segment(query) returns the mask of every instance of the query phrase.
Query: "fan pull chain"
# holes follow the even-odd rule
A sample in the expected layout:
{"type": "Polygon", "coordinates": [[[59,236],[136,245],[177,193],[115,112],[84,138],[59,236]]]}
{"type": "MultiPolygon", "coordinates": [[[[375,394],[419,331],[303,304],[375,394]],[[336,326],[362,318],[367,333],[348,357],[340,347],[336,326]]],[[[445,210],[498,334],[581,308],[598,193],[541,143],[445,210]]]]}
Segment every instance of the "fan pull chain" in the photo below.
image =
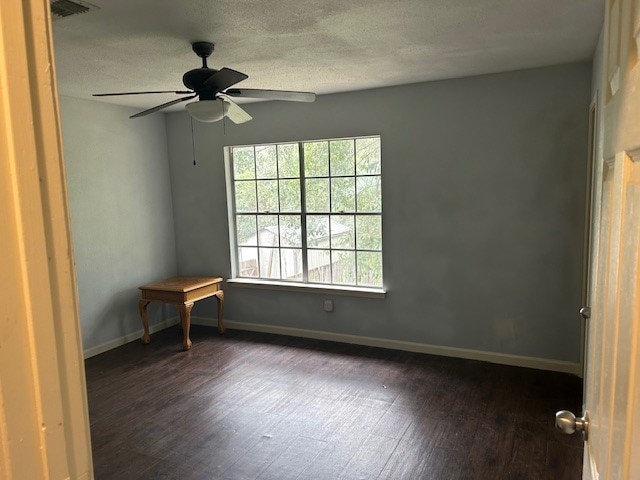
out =
{"type": "Polygon", "coordinates": [[[194,134],[193,117],[190,117],[191,124],[192,142],[193,163],[194,167],[196,164],[195,147],[194,134]]]}

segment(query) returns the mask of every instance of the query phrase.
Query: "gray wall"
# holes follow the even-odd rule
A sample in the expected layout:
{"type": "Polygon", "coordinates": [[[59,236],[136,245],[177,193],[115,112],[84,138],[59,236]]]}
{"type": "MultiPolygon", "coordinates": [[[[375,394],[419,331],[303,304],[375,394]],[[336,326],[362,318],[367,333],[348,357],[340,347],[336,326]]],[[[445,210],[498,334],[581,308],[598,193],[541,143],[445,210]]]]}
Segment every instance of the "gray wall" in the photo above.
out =
{"type": "MultiPolygon", "coordinates": [[[[175,242],[164,115],[154,115],[133,121],[127,118],[137,110],[97,102],[61,97],[61,110],[65,163],[78,287],[84,350],[107,343],[141,328],[137,307],[138,285],[177,273],[175,242]]],[[[177,314],[153,303],[149,308],[151,324],[177,314]]]]}
{"type": "MultiPolygon", "coordinates": [[[[179,273],[230,276],[230,266],[223,147],[229,145],[381,134],[383,161],[383,220],[384,276],[388,293],[385,299],[335,297],[335,311],[329,315],[322,310],[322,300],[332,296],[309,293],[244,289],[226,286],[226,318],[233,320],[570,361],[579,362],[580,326],[576,313],[580,305],[587,128],[591,65],[583,63],[351,93],[320,96],[314,104],[271,102],[245,105],[255,119],[245,125],[194,123],[197,166],[193,166],[191,124],[185,112],[166,115],[179,273]]],[[[214,303],[204,303],[193,310],[195,315],[213,317],[214,303]]]]}

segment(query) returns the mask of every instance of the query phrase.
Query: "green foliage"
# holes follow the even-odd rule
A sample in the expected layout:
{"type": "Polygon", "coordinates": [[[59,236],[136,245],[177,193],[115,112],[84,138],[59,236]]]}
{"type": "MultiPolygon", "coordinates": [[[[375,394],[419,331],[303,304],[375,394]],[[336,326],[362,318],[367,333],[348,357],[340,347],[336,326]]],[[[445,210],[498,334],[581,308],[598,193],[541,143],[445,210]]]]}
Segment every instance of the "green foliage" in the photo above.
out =
{"type": "Polygon", "coordinates": [[[358,285],[366,286],[381,287],[382,285],[382,252],[357,252],[357,257],[358,277],[357,281],[358,285]]]}
{"type": "Polygon", "coordinates": [[[299,151],[298,144],[279,144],[277,147],[279,178],[297,178],[300,176],[299,161],[299,151]]]}
{"type": "Polygon", "coordinates": [[[300,179],[291,179],[289,180],[279,180],[280,212],[301,212],[300,187],[300,179]]]}
{"type": "Polygon", "coordinates": [[[305,176],[307,177],[328,176],[329,170],[328,142],[324,141],[320,142],[305,142],[303,146],[304,150],[304,166],[305,176]]]}
{"type": "Polygon", "coordinates": [[[302,236],[301,219],[300,215],[280,215],[280,241],[282,246],[291,247],[296,247],[300,248],[302,245],[302,236]]]}
{"type": "Polygon", "coordinates": [[[357,203],[357,212],[382,212],[381,183],[381,176],[365,176],[363,177],[356,177],[357,203]]]}
{"type": "Polygon", "coordinates": [[[234,183],[235,191],[235,197],[236,211],[241,212],[257,212],[255,181],[237,181],[234,183]]]}
{"type": "Polygon", "coordinates": [[[256,227],[256,215],[236,215],[236,240],[239,245],[256,245],[256,236],[257,232],[256,227]]]}
{"type": "Polygon", "coordinates": [[[382,250],[382,224],[381,217],[376,215],[374,216],[356,215],[356,248],[364,250],[382,250]]]}
{"type": "Polygon", "coordinates": [[[306,180],[305,183],[306,210],[313,213],[318,212],[328,212],[330,205],[329,179],[325,178],[312,178],[306,180]]]}
{"type": "Polygon", "coordinates": [[[331,212],[346,213],[355,212],[355,178],[353,177],[331,178],[331,212]]]}
{"type": "Polygon", "coordinates": [[[330,148],[330,171],[332,176],[354,175],[355,171],[354,140],[350,139],[348,140],[338,140],[329,142],[330,148]]]}
{"type": "Polygon", "coordinates": [[[257,183],[258,207],[258,211],[263,212],[279,212],[278,180],[259,180],[257,183]]]}
{"type": "Polygon", "coordinates": [[[356,175],[375,174],[381,174],[381,164],[380,139],[376,137],[370,137],[368,138],[360,138],[355,140],[356,158],[356,175]]]}
{"type": "Polygon", "coordinates": [[[256,177],[260,179],[274,179],[278,177],[276,147],[275,145],[265,145],[261,146],[256,146],[255,149],[256,173],[256,177]]]}
{"type": "Polygon", "coordinates": [[[255,178],[255,172],[254,149],[253,147],[240,147],[238,148],[233,148],[232,152],[234,172],[234,180],[240,180],[251,179],[255,178]]]}

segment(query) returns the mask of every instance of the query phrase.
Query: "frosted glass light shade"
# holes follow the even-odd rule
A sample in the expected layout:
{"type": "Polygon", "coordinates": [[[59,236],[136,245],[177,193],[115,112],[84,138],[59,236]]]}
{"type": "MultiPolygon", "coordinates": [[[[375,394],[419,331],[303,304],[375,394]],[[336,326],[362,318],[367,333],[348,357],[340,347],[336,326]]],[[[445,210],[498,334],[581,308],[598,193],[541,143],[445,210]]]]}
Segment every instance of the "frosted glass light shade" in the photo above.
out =
{"type": "Polygon", "coordinates": [[[221,120],[227,113],[229,106],[227,103],[220,99],[216,99],[214,100],[202,100],[190,103],[186,105],[186,109],[192,118],[201,122],[215,122],[221,120]]]}

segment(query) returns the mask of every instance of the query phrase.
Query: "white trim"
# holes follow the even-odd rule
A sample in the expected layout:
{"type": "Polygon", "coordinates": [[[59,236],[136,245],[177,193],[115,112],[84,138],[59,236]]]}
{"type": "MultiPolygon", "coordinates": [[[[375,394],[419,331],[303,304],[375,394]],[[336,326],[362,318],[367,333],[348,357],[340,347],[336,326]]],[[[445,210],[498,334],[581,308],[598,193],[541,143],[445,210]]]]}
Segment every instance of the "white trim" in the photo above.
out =
{"type": "Polygon", "coordinates": [[[273,290],[292,291],[311,293],[372,298],[385,298],[386,294],[386,290],[382,289],[350,286],[326,285],[306,284],[302,283],[269,281],[258,279],[236,278],[226,280],[226,283],[233,287],[263,289],[273,290]]]}
{"type": "MultiPolygon", "coordinates": [[[[143,329],[140,329],[97,346],[89,348],[84,350],[84,359],[92,357],[138,339],[143,335],[143,329]]],[[[178,324],[178,317],[175,316],[158,323],[150,325],[150,333],[155,333],[178,324]]]]}
{"type": "MultiPolygon", "coordinates": [[[[225,320],[225,325],[232,329],[260,332],[354,344],[442,356],[483,361],[491,363],[566,373],[581,376],[582,370],[579,362],[572,362],[492,352],[403,341],[321,331],[271,325],[250,323],[225,320]]],[[[192,316],[191,323],[195,325],[217,326],[217,320],[210,318],[192,316]]]]}

